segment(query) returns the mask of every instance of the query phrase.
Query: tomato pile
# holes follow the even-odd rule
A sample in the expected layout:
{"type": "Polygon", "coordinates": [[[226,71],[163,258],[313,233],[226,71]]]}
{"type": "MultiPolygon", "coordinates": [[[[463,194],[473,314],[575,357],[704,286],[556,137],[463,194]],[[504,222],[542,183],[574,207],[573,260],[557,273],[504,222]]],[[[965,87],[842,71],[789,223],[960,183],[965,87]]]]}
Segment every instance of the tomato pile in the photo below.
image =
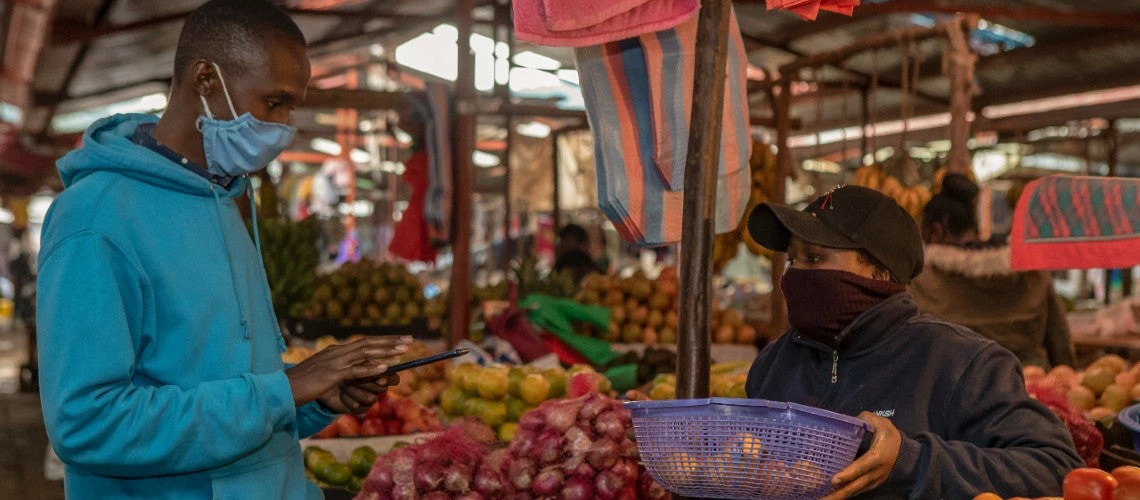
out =
{"type": "MultiPolygon", "coordinates": [[[[1063,500],[1140,500],[1140,467],[1123,466],[1115,469],[1110,473],[1096,468],[1082,468],[1071,471],[1063,480],[1063,500]]],[[[993,493],[984,493],[974,497],[974,500],[1004,500],[1000,496],[993,493]]],[[[1043,497],[1042,500],[1062,499],[1062,497],[1043,497]]],[[[1007,500],[1029,500],[1021,497],[1015,497],[1007,500]]]]}

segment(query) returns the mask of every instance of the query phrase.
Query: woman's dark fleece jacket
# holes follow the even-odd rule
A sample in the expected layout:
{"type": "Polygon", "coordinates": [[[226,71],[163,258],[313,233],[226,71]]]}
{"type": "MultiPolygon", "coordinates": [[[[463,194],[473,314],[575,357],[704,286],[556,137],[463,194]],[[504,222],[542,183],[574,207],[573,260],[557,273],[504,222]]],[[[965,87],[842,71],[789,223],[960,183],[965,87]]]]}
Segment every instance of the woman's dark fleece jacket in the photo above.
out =
{"type": "Polygon", "coordinates": [[[761,352],[752,366],[746,386],[748,397],[805,404],[853,416],[865,410],[890,419],[903,436],[896,465],[887,483],[864,498],[968,499],[987,490],[1005,497],[1060,496],[1063,475],[1083,464],[1065,427],[1047,407],[1028,397],[1017,358],[998,344],[964,328],[920,314],[909,294],[901,293],[866,311],[838,336],[838,350],[803,337],[792,330],[761,352]]]}

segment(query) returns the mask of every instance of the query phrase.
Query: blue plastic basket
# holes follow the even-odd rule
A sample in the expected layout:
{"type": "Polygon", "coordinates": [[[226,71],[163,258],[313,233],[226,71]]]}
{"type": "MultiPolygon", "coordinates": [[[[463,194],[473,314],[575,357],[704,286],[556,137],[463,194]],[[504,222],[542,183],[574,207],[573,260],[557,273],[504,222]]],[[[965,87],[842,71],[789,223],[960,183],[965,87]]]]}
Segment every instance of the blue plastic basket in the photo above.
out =
{"type": "Polygon", "coordinates": [[[1123,410],[1117,415],[1117,419],[1124,427],[1130,431],[1133,441],[1133,451],[1140,453],[1140,404],[1136,404],[1128,407],[1123,410]]]}
{"type": "Polygon", "coordinates": [[[751,399],[712,398],[706,399],[633,402],[624,403],[630,411],[641,457],[650,475],[672,493],[690,497],[734,499],[806,499],[822,497],[831,491],[830,479],[854,460],[864,434],[871,427],[859,419],[807,406],[751,399]]]}

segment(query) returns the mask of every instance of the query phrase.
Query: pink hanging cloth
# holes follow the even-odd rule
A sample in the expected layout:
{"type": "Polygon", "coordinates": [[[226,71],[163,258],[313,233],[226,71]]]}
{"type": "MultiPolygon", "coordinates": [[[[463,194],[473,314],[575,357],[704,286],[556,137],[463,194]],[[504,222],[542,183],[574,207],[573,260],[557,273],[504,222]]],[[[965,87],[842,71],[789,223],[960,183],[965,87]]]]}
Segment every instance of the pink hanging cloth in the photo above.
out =
{"type": "Polygon", "coordinates": [[[516,35],[518,39],[546,46],[580,47],[603,44],[675,27],[696,13],[700,6],[699,0],[512,0],[516,35]]]}

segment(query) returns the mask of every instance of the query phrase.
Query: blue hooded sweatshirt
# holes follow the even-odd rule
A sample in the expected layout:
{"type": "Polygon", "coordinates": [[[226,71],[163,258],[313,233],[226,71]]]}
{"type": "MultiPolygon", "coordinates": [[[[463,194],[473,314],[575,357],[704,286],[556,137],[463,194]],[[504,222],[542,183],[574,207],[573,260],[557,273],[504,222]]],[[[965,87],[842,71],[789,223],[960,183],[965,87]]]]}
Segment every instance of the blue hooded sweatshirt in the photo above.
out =
{"type": "Polygon", "coordinates": [[[306,479],[298,439],[319,431],[335,418],[314,403],[296,408],[280,355],[285,347],[272,307],[263,265],[233,200],[246,189],[247,179],[236,179],[228,189],[215,185],[153,151],[130,141],[138,125],[157,120],[148,115],[120,115],[104,118],[87,129],[82,146],[58,162],[65,189],[51,207],[43,227],[38,284],[38,340],[42,405],[49,439],[66,467],[65,487],[69,499],[147,498],[284,499],[321,498],[320,490],[306,479]]]}

